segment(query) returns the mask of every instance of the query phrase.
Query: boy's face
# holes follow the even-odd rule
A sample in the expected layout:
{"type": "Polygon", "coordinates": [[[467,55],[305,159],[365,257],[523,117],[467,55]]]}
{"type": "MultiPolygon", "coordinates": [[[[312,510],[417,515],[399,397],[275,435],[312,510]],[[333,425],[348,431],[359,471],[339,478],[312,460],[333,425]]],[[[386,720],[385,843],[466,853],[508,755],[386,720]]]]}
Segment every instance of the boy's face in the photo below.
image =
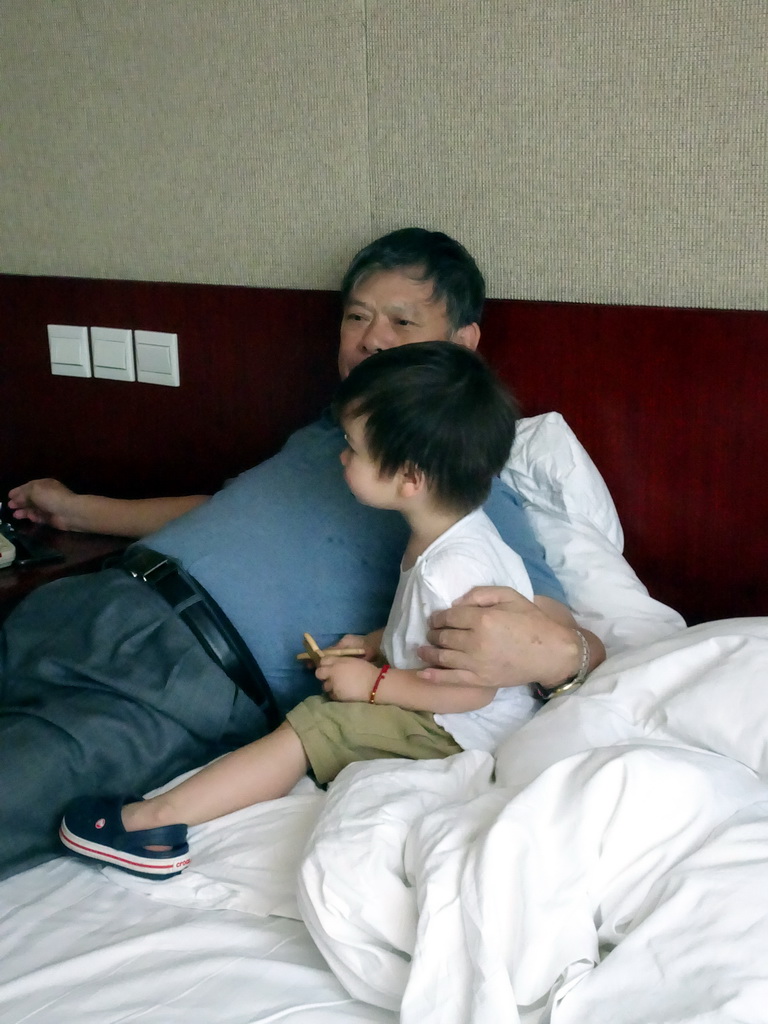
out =
{"type": "Polygon", "coordinates": [[[391,478],[381,474],[378,464],[369,454],[365,439],[365,417],[344,418],[343,423],[347,445],[340,457],[344,470],[345,480],[351,492],[361,503],[375,508],[392,509],[398,507],[398,474],[391,478]]]}
{"type": "Polygon", "coordinates": [[[448,320],[445,301],[433,299],[433,286],[431,281],[420,281],[403,270],[375,271],[355,287],[350,295],[344,310],[340,333],[339,370],[343,380],[354,367],[375,352],[411,343],[435,340],[453,340],[463,344],[467,328],[454,333],[448,320]]]}

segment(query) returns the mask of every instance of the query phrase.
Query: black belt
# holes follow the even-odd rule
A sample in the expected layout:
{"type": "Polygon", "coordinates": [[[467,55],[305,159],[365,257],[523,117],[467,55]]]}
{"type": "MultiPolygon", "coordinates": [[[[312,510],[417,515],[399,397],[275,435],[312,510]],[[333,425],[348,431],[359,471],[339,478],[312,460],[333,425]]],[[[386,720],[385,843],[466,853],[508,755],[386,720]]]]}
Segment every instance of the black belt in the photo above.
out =
{"type": "Polygon", "coordinates": [[[256,661],[228,619],[206,591],[175,560],[143,546],[133,544],[114,565],[137,579],[146,583],[167,602],[196,637],[210,657],[227,675],[264,713],[270,728],[274,728],[279,724],[280,716],[268,683],[256,661]]]}

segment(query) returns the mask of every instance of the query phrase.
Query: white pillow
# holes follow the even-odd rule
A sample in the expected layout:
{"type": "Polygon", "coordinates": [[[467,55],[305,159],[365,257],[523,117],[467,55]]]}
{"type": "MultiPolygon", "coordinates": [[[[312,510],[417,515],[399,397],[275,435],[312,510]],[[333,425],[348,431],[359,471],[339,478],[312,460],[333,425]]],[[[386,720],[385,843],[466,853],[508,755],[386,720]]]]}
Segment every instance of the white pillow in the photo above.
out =
{"type": "Polygon", "coordinates": [[[531,506],[569,519],[582,517],[588,521],[621,552],[624,544],[623,532],[613,500],[603,479],[590,457],[560,413],[551,412],[523,419],[518,422],[515,440],[506,466],[501,475],[531,506]]]}
{"type": "Polygon", "coordinates": [[[560,581],[577,622],[600,637],[609,653],[653,642],[686,627],[681,615],[652,598],[622,555],[623,533],[616,509],[605,482],[582,445],[559,413],[552,412],[520,420],[516,440],[501,476],[522,498],[535,535],[544,548],[546,559],[560,581]]]}

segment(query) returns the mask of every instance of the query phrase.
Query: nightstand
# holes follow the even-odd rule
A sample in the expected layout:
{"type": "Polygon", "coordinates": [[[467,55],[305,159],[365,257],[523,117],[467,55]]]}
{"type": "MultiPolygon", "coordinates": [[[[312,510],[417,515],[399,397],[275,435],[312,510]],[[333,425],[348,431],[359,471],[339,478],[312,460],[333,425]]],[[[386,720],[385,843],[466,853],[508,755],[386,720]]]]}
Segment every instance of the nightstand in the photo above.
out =
{"type": "Polygon", "coordinates": [[[4,619],[18,602],[31,591],[48,582],[62,577],[92,572],[100,569],[105,558],[123,551],[131,543],[129,539],[104,535],[63,532],[44,526],[27,527],[21,523],[15,523],[16,529],[39,540],[47,546],[58,550],[64,557],[62,561],[26,567],[14,564],[7,568],[0,569],[0,621],[4,619]]]}

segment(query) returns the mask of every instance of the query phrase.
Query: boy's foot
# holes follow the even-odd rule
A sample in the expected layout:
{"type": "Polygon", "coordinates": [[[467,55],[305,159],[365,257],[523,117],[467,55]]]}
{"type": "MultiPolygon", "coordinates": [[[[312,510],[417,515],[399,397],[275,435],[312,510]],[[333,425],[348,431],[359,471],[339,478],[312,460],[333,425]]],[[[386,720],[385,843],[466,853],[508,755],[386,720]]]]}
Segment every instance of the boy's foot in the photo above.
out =
{"type": "Polygon", "coordinates": [[[124,804],[138,801],[140,797],[95,796],[78,798],[67,806],[59,831],[59,839],[70,852],[86,858],[98,860],[140,877],[155,879],[164,879],[180,874],[190,863],[186,825],[180,824],[130,832],[123,827],[121,811],[124,804]],[[148,847],[161,845],[168,848],[162,851],[153,850],[148,847]]]}

